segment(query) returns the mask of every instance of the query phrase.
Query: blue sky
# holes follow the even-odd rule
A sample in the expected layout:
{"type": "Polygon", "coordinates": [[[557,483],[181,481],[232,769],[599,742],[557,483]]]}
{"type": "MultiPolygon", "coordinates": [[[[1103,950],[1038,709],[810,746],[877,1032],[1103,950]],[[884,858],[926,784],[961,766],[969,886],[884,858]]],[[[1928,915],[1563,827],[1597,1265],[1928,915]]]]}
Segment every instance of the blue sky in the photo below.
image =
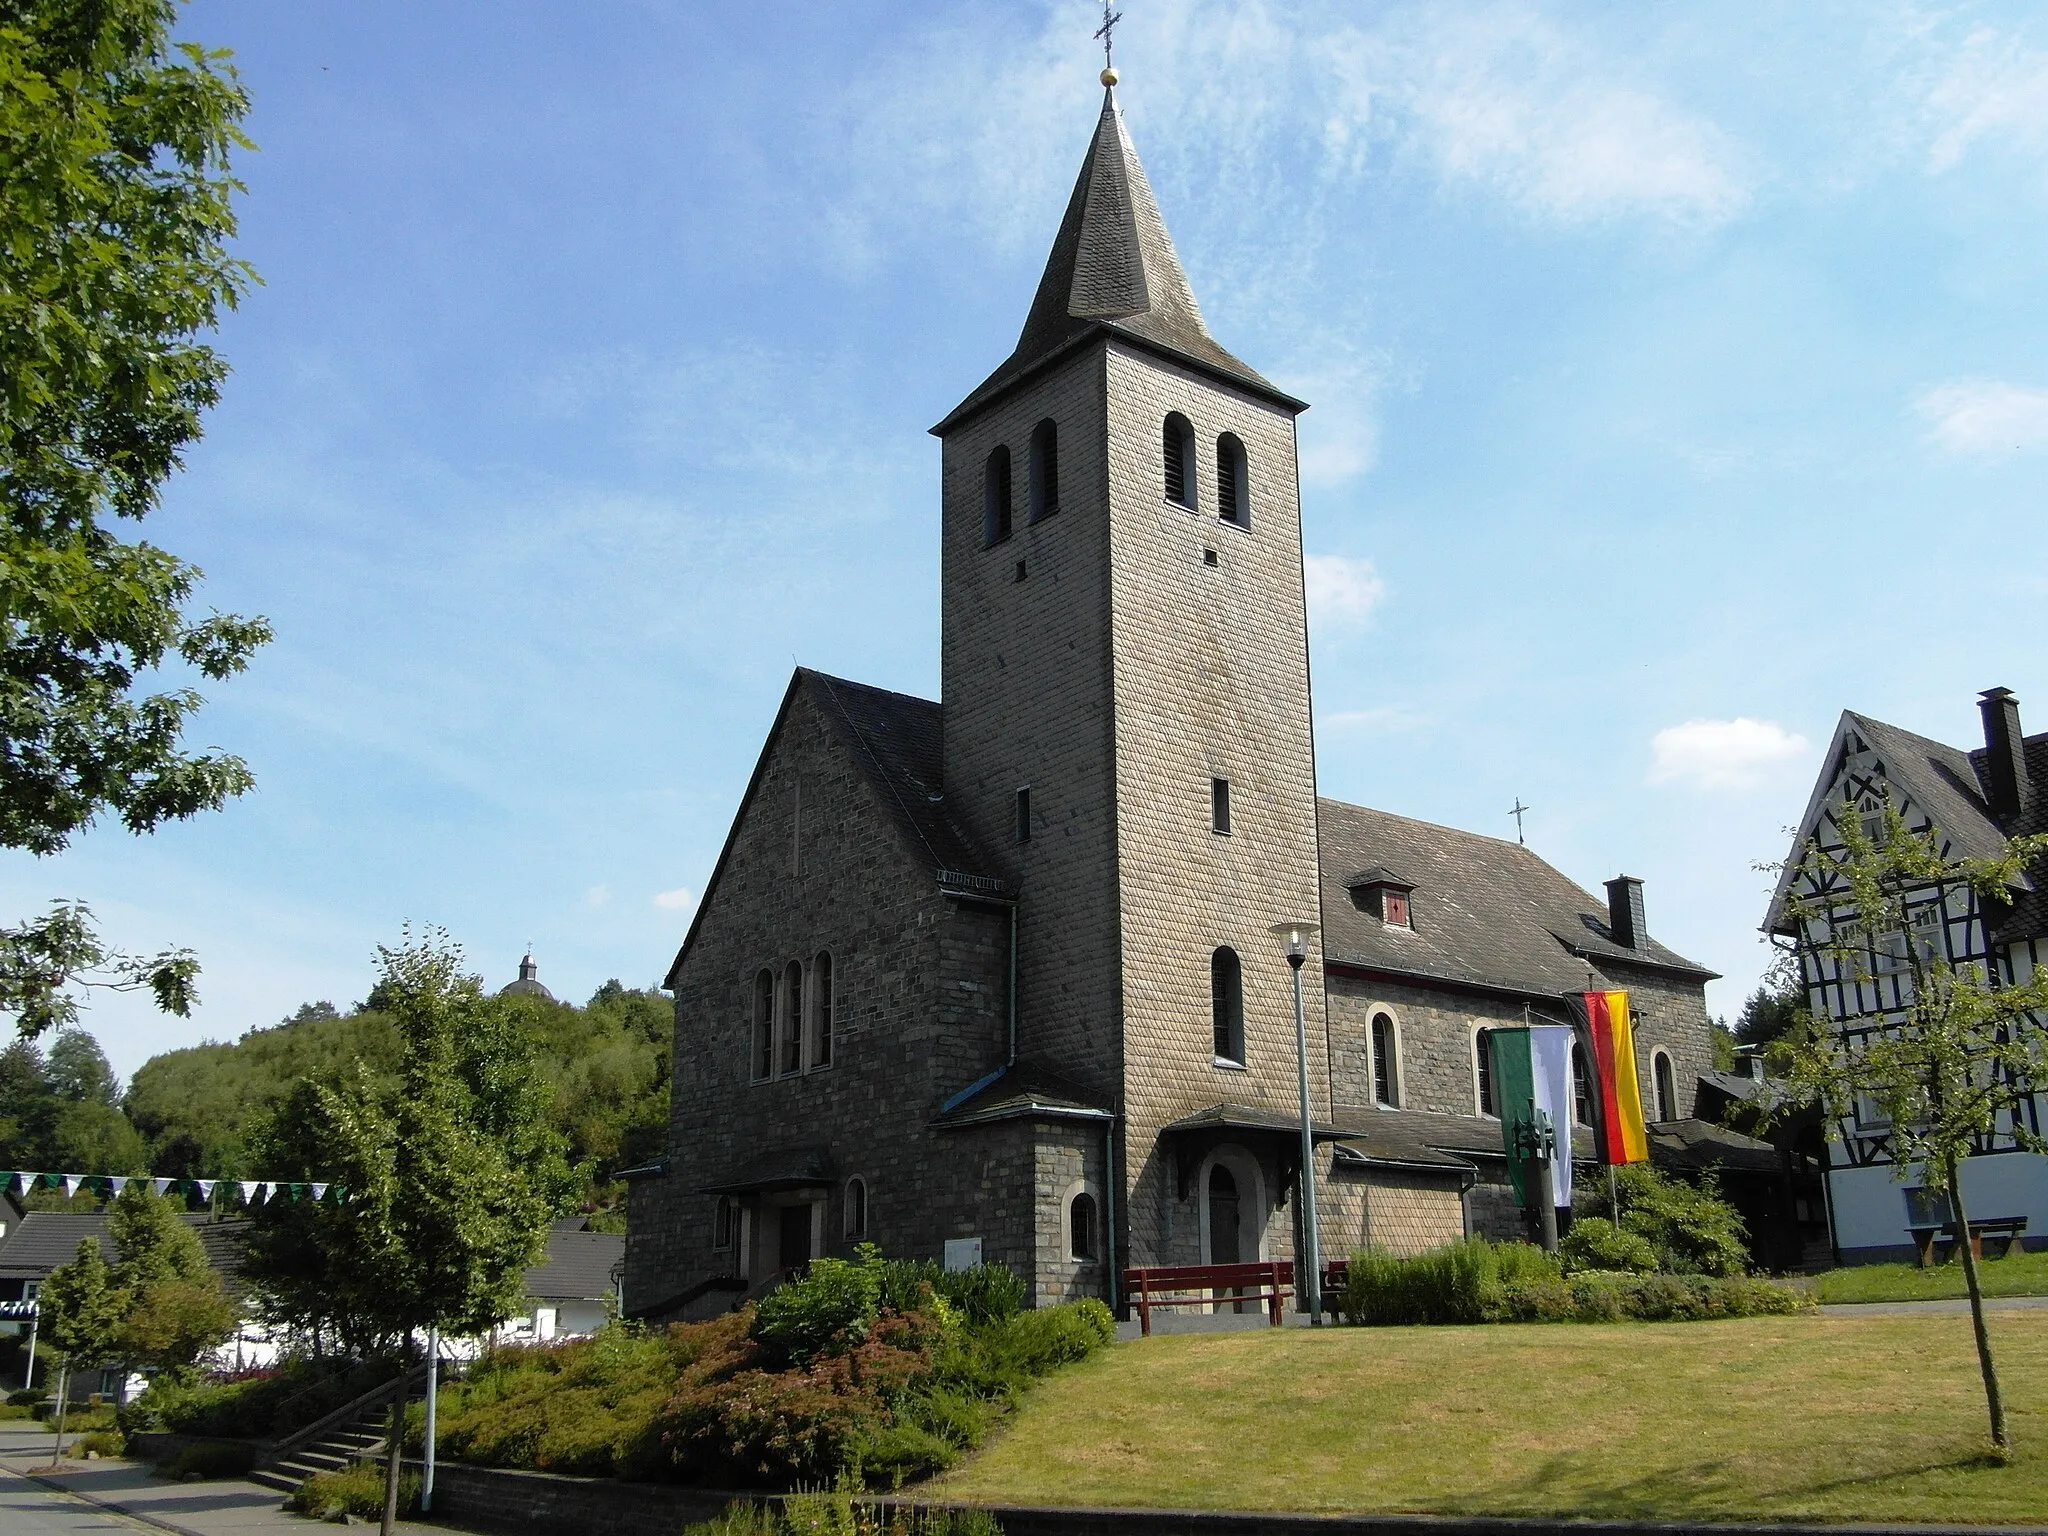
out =
{"type": "MultiPolygon", "coordinates": [[[[138,840],[100,829],[55,860],[0,859],[0,911],[83,896],[122,944],[197,948],[204,1004],[189,1022],[106,1000],[89,1020],[124,1072],[156,1050],[271,1023],[306,999],[363,997],[375,949],[407,922],[445,924],[495,981],[531,939],[549,984],[579,1000],[606,977],[657,982],[681,937],[795,660],[927,697],[937,690],[937,420],[1012,347],[1096,112],[1094,10],[1083,0],[958,4],[320,4],[195,0],[181,32],[234,51],[255,98],[241,249],[267,279],[220,337],[236,376],[149,534],[207,569],[203,603],[270,616],[279,636],[245,677],[215,689],[197,738],[247,755],[260,787],[230,810],[138,840]]],[[[1324,793],[1503,836],[1520,795],[1533,847],[1580,882],[1643,875],[1653,933],[1723,973],[1714,1006],[1731,1013],[1767,958],[1755,937],[1769,879],[1838,711],[1850,706],[1965,746],[1977,740],[1976,690],[2012,686],[2033,729],[2048,728],[2048,22],[2028,4],[1281,4],[1126,0],[1118,50],[1127,118],[1214,334],[1313,408],[1301,421],[1319,767],[1324,793]]]]}

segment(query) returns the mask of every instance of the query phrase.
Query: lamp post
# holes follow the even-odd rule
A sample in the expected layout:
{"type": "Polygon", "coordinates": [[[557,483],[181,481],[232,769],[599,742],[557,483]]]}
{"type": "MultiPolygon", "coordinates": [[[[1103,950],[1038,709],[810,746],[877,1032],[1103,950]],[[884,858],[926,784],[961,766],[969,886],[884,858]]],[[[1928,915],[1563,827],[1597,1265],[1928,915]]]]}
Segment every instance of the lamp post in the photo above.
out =
{"type": "Polygon", "coordinates": [[[1286,956],[1292,972],[1293,998],[1296,1031],[1301,1143],[1299,1169],[1303,1249],[1297,1272],[1302,1294],[1307,1303],[1312,1326],[1321,1326],[1320,1265],[1314,1154],[1302,972],[1307,957],[1306,938],[1316,929],[1314,924],[1299,922],[1276,925],[1274,932],[1286,935],[1286,956]]]}

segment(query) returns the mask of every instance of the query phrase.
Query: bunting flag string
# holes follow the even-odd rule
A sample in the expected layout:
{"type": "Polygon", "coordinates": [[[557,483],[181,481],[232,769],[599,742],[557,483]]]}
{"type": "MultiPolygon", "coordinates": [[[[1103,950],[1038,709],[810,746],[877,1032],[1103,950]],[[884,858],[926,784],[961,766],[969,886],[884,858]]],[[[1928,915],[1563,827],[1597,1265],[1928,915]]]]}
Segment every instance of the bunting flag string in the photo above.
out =
{"type": "MultiPolygon", "coordinates": [[[[248,1208],[282,1199],[292,1202],[310,1198],[315,1204],[332,1198],[337,1205],[347,1199],[348,1187],[336,1183],[275,1180],[228,1180],[161,1177],[143,1179],[159,1197],[174,1193],[197,1196],[210,1205],[218,1188],[248,1208]]],[[[0,1191],[25,1198],[39,1188],[62,1189],[67,1199],[75,1198],[80,1190],[117,1199],[130,1183],[139,1181],[133,1176],[30,1170],[0,1170],[0,1191]]]]}

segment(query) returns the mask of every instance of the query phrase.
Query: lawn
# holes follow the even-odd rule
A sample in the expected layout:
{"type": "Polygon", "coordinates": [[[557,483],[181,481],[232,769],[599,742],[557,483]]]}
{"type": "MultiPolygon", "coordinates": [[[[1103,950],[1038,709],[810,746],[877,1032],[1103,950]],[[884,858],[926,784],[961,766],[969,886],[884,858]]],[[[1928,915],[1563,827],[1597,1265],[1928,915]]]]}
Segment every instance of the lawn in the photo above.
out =
{"type": "MultiPolygon", "coordinates": [[[[1954,1260],[1925,1269],[1906,1263],[1863,1265],[1832,1270],[1815,1277],[1811,1290],[1816,1300],[1826,1303],[1842,1303],[1961,1298],[1967,1295],[1962,1266],[1954,1260]]],[[[1983,1261],[1979,1266],[1980,1283],[1988,1296],[2048,1295],[2048,1250],[1983,1261]]]]}
{"type": "Polygon", "coordinates": [[[1986,1463],[1987,1428],[1967,1316],[1942,1314],[1773,1318],[1706,1323],[1268,1331],[1160,1336],[1118,1345],[1036,1387],[1007,1431],[978,1456],[928,1487],[934,1496],[995,1503],[1656,1518],[1791,1518],[2029,1523],[2048,1520],[2048,1312],[2002,1312],[1991,1317],[2017,1458],[2009,1467],[1986,1463]]]}

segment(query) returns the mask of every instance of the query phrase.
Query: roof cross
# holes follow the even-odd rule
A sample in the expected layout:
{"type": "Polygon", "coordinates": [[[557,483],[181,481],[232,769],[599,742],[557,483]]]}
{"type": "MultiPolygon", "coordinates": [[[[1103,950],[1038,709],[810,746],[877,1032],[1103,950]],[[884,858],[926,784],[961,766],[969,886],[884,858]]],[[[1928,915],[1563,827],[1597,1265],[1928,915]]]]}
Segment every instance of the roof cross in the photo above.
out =
{"type": "Polygon", "coordinates": [[[1523,815],[1532,808],[1523,804],[1518,797],[1510,812],[1514,817],[1517,823],[1517,834],[1518,844],[1525,844],[1523,825],[1523,815]]]}
{"type": "Polygon", "coordinates": [[[1122,19],[1122,12],[1113,12],[1109,0],[1104,0],[1103,9],[1103,25],[1092,35],[1103,44],[1105,57],[1105,75],[1113,69],[1113,29],[1122,19]]]}

